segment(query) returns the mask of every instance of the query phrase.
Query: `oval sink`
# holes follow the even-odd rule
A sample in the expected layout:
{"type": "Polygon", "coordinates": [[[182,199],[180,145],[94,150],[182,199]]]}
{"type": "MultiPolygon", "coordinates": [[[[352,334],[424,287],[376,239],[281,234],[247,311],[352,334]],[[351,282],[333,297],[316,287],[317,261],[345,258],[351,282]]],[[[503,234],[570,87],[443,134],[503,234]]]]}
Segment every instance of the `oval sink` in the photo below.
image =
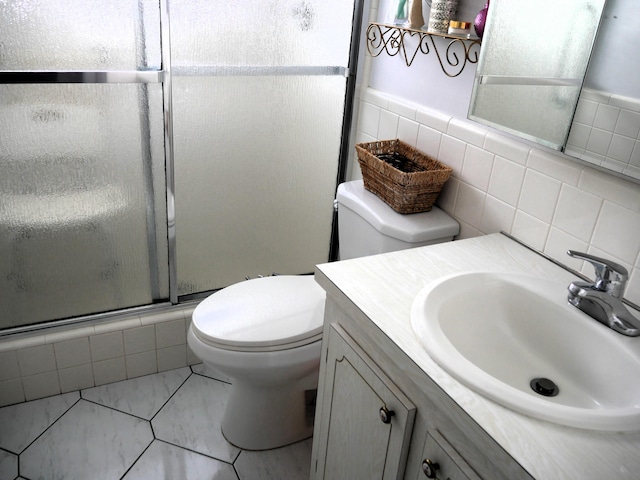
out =
{"type": "Polygon", "coordinates": [[[558,424],[595,430],[622,431],[640,431],[640,339],[627,337],[615,332],[567,303],[567,285],[526,275],[480,272],[473,272],[446,277],[425,287],[414,300],[411,320],[413,329],[427,352],[448,373],[473,390],[515,411],[558,424]]]}

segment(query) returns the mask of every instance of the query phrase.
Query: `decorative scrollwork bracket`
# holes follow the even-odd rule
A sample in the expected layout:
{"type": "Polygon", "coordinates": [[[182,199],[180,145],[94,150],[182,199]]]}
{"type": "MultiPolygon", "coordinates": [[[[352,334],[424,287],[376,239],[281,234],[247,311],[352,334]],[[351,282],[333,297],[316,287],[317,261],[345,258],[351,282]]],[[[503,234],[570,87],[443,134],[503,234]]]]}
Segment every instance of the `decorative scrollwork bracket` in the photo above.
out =
{"type": "Polygon", "coordinates": [[[450,77],[457,77],[464,69],[467,63],[474,64],[478,62],[481,41],[477,38],[468,38],[459,36],[436,34],[416,29],[376,23],[371,23],[367,30],[367,48],[371,56],[376,57],[385,52],[390,56],[402,54],[408,67],[412,64],[418,53],[427,54],[434,51],[444,73],[450,77]],[[449,40],[448,44],[444,49],[434,41],[434,36],[449,40]],[[409,40],[417,36],[416,42],[409,40]]]}

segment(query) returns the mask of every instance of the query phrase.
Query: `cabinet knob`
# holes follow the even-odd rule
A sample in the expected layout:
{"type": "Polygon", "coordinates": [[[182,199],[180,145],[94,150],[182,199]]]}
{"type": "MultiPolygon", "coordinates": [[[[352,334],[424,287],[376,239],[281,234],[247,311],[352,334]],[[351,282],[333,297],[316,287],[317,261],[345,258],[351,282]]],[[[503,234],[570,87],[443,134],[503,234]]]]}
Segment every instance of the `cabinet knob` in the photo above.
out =
{"type": "Polygon", "coordinates": [[[384,406],[380,408],[379,413],[380,418],[383,423],[388,424],[391,422],[391,417],[395,416],[395,412],[386,408],[386,406],[384,406]]]}
{"type": "Polygon", "coordinates": [[[432,479],[436,478],[436,474],[437,470],[439,470],[440,467],[438,463],[436,463],[431,460],[427,458],[423,460],[422,464],[422,468],[423,472],[427,478],[432,478],[432,479]]]}

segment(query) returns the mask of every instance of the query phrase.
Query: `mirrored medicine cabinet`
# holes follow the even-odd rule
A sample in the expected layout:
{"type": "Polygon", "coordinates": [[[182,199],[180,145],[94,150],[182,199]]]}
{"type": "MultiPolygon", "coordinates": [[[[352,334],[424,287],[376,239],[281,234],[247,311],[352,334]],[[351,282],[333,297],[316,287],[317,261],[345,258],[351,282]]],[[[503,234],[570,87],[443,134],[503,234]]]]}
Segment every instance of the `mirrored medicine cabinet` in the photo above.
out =
{"type": "Polygon", "coordinates": [[[640,57],[637,53],[640,35],[636,20],[640,17],[640,3],[636,0],[524,0],[492,0],[490,6],[469,111],[470,119],[563,152],[568,155],[633,178],[637,183],[640,179],[640,57]]]}

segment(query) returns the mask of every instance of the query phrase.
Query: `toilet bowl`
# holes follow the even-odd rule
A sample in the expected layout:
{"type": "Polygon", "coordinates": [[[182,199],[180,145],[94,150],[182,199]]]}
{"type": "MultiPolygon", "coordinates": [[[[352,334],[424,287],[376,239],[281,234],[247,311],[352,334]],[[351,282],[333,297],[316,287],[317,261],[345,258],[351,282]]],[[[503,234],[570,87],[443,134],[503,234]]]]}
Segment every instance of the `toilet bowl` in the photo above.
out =
{"type": "Polygon", "coordinates": [[[284,275],[253,279],[230,286],[205,299],[194,311],[188,334],[188,343],[195,355],[211,368],[231,379],[232,385],[222,421],[222,433],[230,443],[247,450],[261,450],[279,447],[310,437],[313,430],[313,418],[309,408],[317,385],[324,309],[325,293],[311,276],[288,276],[284,275]]]}
{"type": "MultiPolygon", "coordinates": [[[[201,302],[194,311],[187,338],[191,349],[208,367],[228,377],[231,383],[230,394],[222,419],[222,433],[230,443],[247,450],[263,450],[279,447],[310,437],[312,433],[314,391],[317,387],[325,297],[324,291],[311,276],[282,275],[248,280],[220,290],[201,302]]],[[[457,222],[435,206],[431,212],[405,215],[393,211],[378,197],[364,189],[363,181],[341,183],[337,195],[340,249],[340,258],[344,259],[393,251],[452,240],[459,230],[457,222]]]]}

